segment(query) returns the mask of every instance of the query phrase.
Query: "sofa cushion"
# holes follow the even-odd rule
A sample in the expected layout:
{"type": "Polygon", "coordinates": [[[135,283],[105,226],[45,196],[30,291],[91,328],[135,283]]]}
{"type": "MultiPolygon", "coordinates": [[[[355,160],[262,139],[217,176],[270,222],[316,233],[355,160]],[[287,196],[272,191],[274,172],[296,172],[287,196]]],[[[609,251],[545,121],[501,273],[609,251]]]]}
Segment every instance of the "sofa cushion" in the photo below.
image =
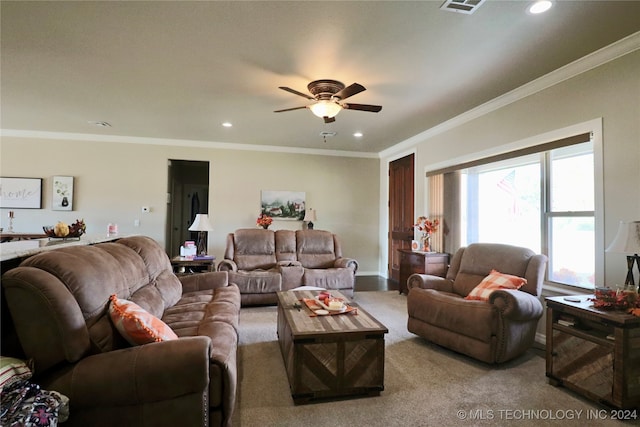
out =
{"type": "Polygon", "coordinates": [[[275,230],[275,236],[276,258],[278,262],[283,261],[297,261],[296,252],[296,239],[294,230],[275,230]]]}
{"type": "Polygon", "coordinates": [[[338,257],[335,252],[334,239],[333,234],[327,231],[313,230],[298,230],[296,233],[297,258],[305,268],[329,268],[334,267],[334,262],[338,257]]]}
{"type": "Polygon", "coordinates": [[[304,270],[304,274],[302,282],[303,286],[309,286],[320,287],[326,289],[352,289],[354,286],[354,275],[351,269],[344,268],[334,269],[336,268],[320,269],[307,269],[304,270]]]}
{"type": "Polygon", "coordinates": [[[498,316],[494,316],[497,309],[494,305],[478,301],[469,301],[456,294],[428,289],[412,289],[407,300],[408,313],[410,317],[416,318],[437,328],[443,329],[488,343],[498,331],[498,316]]]}
{"type": "Polygon", "coordinates": [[[501,289],[508,289],[517,290],[527,283],[527,280],[521,277],[501,273],[493,269],[490,274],[481,281],[464,299],[473,300],[488,301],[491,294],[493,291],[501,289]]]}
{"type": "Polygon", "coordinates": [[[236,284],[242,293],[268,293],[282,291],[282,277],[280,272],[276,269],[266,271],[260,270],[247,271],[229,272],[229,282],[236,284]]]}
{"type": "Polygon", "coordinates": [[[110,297],[109,314],[116,328],[131,345],[141,345],[153,342],[166,341],[179,338],[168,325],[161,320],[146,311],[136,304],[130,301],[119,299],[115,294],[110,297]]]}
{"type": "Polygon", "coordinates": [[[235,250],[234,253],[234,259],[239,270],[268,269],[273,267],[276,263],[274,231],[262,229],[240,229],[235,232],[234,239],[235,250]]]}

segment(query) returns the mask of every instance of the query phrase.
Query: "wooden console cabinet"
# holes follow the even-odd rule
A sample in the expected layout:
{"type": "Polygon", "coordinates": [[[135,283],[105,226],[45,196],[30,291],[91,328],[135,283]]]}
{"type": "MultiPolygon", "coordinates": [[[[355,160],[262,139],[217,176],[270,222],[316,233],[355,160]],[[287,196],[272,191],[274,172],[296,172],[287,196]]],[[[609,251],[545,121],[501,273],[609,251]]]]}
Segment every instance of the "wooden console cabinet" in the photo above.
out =
{"type": "Polygon", "coordinates": [[[408,293],[407,283],[408,277],[415,273],[427,274],[445,277],[448,267],[449,259],[449,255],[445,253],[427,252],[423,252],[399,249],[400,268],[399,277],[399,293],[408,293]]]}
{"type": "Polygon", "coordinates": [[[546,297],[547,307],[546,340],[546,374],[551,384],[564,386],[600,403],[623,409],[640,408],[640,317],[636,317],[621,311],[606,311],[595,309],[589,296],[578,296],[580,302],[567,301],[566,297],[546,297]]]}

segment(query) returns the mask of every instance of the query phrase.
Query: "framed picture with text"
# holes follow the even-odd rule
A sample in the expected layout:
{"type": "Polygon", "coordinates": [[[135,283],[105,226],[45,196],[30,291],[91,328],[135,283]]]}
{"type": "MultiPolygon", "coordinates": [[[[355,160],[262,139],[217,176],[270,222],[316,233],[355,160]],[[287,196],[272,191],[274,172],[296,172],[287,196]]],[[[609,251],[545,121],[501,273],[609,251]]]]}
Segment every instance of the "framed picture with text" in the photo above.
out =
{"type": "Polygon", "coordinates": [[[42,206],[42,178],[28,178],[0,177],[0,208],[33,209],[40,209],[42,206]]]}

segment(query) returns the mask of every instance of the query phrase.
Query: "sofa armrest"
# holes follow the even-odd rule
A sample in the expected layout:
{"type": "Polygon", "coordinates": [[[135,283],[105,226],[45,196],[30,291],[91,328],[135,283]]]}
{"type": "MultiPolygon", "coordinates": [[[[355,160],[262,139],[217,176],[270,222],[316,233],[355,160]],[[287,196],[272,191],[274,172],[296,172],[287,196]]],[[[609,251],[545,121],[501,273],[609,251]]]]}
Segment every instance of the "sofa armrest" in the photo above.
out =
{"type": "Polygon", "coordinates": [[[93,355],[83,359],[59,375],[46,381],[46,388],[55,390],[67,396],[75,408],[90,408],[98,405],[107,407],[130,406],[178,398],[185,395],[201,393],[205,396],[208,389],[211,341],[209,337],[199,336],[150,344],[93,355]]]}
{"type": "Polygon", "coordinates": [[[214,289],[228,286],[228,275],[227,271],[219,271],[215,272],[211,272],[191,274],[178,277],[182,285],[183,293],[214,289]]]}
{"type": "Polygon", "coordinates": [[[224,259],[219,262],[219,263],[217,267],[217,271],[230,271],[237,272],[238,270],[237,264],[233,260],[229,259],[224,259]]]}
{"type": "Polygon", "coordinates": [[[445,292],[453,292],[453,282],[452,280],[437,276],[424,274],[415,273],[408,277],[407,284],[408,292],[413,288],[432,289],[445,292]]]}
{"type": "Polygon", "coordinates": [[[543,307],[541,302],[537,297],[525,292],[518,290],[504,290],[497,290],[492,292],[489,297],[489,302],[498,308],[502,312],[503,316],[513,320],[520,321],[535,319],[542,317],[543,307]]]}
{"type": "Polygon", "coordinates": [[[337,258],[334,263],[334,268],[350,268],[355,272],[353,273],[357,272],[359,266],[357,260],[351,258],[347,258],[341,257],[342,258],[337,258]]]}

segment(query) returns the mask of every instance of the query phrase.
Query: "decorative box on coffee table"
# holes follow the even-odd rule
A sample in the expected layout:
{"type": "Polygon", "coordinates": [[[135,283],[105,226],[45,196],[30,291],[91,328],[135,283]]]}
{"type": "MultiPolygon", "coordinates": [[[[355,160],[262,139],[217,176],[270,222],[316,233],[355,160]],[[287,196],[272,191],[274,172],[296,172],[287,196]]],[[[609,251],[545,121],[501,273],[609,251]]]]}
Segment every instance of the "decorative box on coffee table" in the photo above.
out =
{"type": "MultiPolygon", "coordinates": [[[[384,361],[385,347],[384,336],[389,330],[359,306],[356,312],[318,316],[314,316],[301,300],[303,298],[313,298],[320,292],[316,291],[286,291],[277,293],[278,303],[277,331],[279,344],[281,349],[294,403],[305,403],[313,400],[349,396],[377,396],[384,388],[384,361]]],[[[331,291],[331,296],[349,300],[337,291],[331,291]]]]}
{"type": "Polygon", "coordinates": [[[594,308],[589,296],[582,295],[574,298],[579,302],[567,301],[575,297],[547,297],[546,350],[546,374],[551,384],[565,386],[597,402],[623,409],[627,409],[640,407],[640,318],[619,310],[602,310],[594,308]]]}

